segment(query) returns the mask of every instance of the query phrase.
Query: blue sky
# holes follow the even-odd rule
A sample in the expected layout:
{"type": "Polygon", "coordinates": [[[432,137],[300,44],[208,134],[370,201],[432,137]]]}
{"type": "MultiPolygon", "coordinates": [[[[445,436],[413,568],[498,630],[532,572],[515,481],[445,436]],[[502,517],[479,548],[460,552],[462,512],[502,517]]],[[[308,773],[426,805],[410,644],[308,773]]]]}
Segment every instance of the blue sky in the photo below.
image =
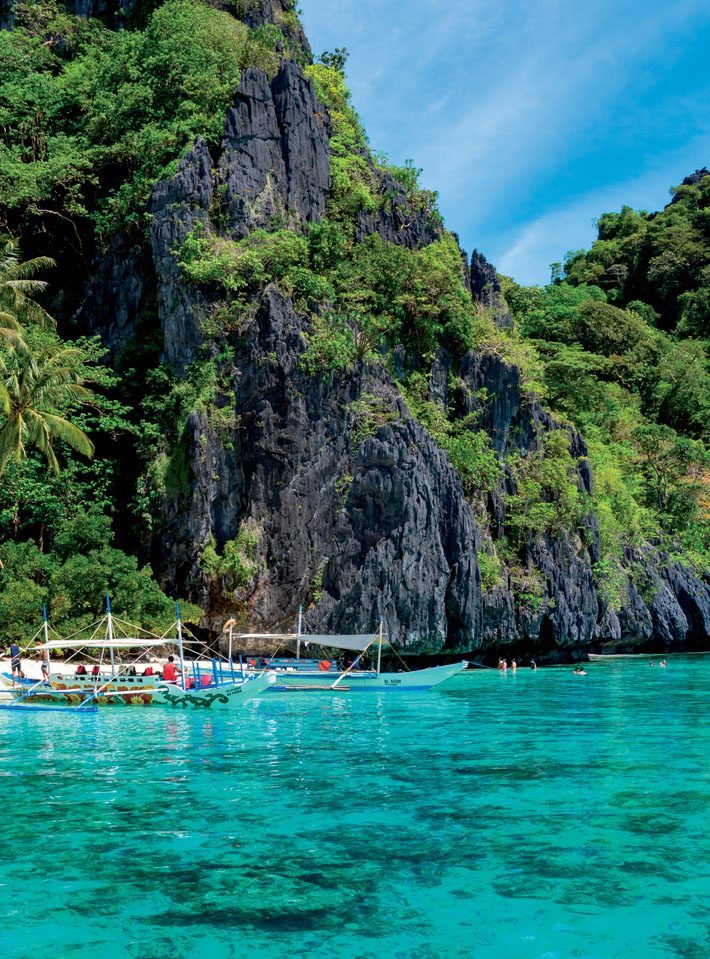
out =
{"type": "Polygon", "coordinates": [[[705,0],[564,0],[300,0],[304,24],[315,54],[344,45],[350,52],[347,74],[355,107],[363,118],[373,149],[385,151],[395,163],[411,157],[423,171],[423,184],[439,191],[441,208],[449,228],[459,233],[465,250],[480,249],[498,268],[524,283],[549,281],[549,263],[562,259],[566,251],[589,245],[594,236],[593,217],[627,203],[639,209],[660,209],[668,200],[668,189],[699,166],[710,165],[710,4],[705,0]]]}

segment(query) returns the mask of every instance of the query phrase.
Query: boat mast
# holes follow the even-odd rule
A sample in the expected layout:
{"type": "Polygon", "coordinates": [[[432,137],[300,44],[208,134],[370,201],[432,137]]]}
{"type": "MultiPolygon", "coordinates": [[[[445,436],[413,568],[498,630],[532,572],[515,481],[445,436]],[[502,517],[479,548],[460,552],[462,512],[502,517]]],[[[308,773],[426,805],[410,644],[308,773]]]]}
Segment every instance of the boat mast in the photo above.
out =
{"type": "Polygon", "coordinates": [[[182,686],[183,691],[186,687],[184,656],[183,641],[181,621],[180,608],[179,603],[176,603],[177,623],[177,630],[179,654],[182,686]]]}
{"type": "MultiPolygon", "coordinates": [[[[49,642],[48,623],[47,611],[46,606],[43,606],[43,632],[45,645],[49,642]]],[[[48,649],[45,649],[44,654],[45,661],[47,665],[47,669],[49,674],[50,660],[50,653],[48,649]]]]}
{"type": "Polygon", "coordinates": [[[115,658],[113,644],[113,631],[111,607],[109,595],[107,591],[106,596],[107,618],[107,638],[109,642],[109,646],[111,666],[111,678],[115,678],[115,658]]]}
{"type": "Polygon", "coordinates": [[[297,647],[296,658],[300,660],[300,650],[301,642],[300,638],[302,634],[302,606],[299,606],[298,620],[297,639],[297,647]]]}
{"type": "Polygon", "coordinates": [[[232,654],[233,632],[233,627],[234,621],[233,617],[230,617],[229,623],[228,658],[231,665],[232,661],[232,654]]]}
{"type": "Polygon", "coordinates": [[[382,651],[383,631],[383,619],[380,620],[379,637],[378,646],[377,669],[377,674],[379,675],[381,671],[381,655],[382,651]]]}

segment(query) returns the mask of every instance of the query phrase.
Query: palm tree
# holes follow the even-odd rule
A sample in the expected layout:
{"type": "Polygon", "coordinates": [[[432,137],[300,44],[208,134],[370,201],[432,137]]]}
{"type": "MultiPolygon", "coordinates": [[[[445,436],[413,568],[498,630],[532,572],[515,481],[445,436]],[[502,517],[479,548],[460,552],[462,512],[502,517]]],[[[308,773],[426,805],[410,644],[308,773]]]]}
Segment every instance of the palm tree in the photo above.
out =
{"type": "Polygon", "coordinates": [[[26,346],[23,335],[23,327],[15,317],[9,313],[0,310],[0,345],[4,341],[5,345],[10,349],[24,349],[26,346]]]}
{"type": "Polygon", "coordinates": [[[0,242],[0,313],[14,317],[16,321],[33,323],[44,328],[54,328],[56,322],[33,298],[47,289],[48,285],[45,281],[36,279],[36,274],[42,270],[53,268],[56,264],[51,257],[38,257],[24,262],[20,260],[19,248],[14,240],[7,238],[0,242]]]}
{"type": "Polygon", "coordinates": [[[55,351],[37,355],[18,350],[5,360],[0,356],[0,475],[11,458],[18,462],[26,458],[28,448],[34,448],[44,455],[51,470],[58,474],[59,464],[54,447],[55,441],[62,441],[78,452],[90,458],[94,452],[94,445],[86,434],[62,414],[76,404],[89,402],[94,396],[83,384],[79,366],[84,352],[76,348],[66,347],[55,351]]]}

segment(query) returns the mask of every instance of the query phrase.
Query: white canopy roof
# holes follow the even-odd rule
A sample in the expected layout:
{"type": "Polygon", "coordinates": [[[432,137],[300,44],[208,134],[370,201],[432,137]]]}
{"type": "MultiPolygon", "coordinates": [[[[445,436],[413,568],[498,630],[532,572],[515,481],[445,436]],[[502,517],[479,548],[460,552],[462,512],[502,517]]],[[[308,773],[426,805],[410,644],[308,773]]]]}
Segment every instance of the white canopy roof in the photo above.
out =
{"type": "Polygon", "coordinates": [[[127,638],[115,638],[111,641],[97,638],[90,639],[84,638],[80,639],[75,637],[67,640],[53,640],[46,643],[38,644],[35,648],[43,650],[78,648],[90,648],[113,649],[154,647],[175,644],[176,640],[169,638],[151,638],[147,639],[127,638]]]}
{"type": "Polygon", "coordinates": [[[235,635],[234,639],[279,640],[283,642],[299,642],[320,646],[360,652],[364,650],[378,638],[376,633],[346,635],[340,634],[328,634],[266,633],[244,633],[235,635]]]}

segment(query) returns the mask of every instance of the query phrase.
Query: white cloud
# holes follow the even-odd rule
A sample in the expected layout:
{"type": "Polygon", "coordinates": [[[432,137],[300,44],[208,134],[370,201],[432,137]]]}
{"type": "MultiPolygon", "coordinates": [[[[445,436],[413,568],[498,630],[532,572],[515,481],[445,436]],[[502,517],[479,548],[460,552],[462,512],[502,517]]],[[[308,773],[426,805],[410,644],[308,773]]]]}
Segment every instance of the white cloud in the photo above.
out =
{"type": "Polygon", "coordinates": [[[618,210],[623,204],[649,211],[661,209],[670,199],[668,192],[671,185],[676,185],[693,169],[696,158],[710,155],[710,137],[704,137],[689,144],[684,150],[656,157],[653,167],[633,179],[596,189],[574,199],[568,203],[521,225],[499,240],[498,247],[488,251],[500,272],[514,277],[518,282],[544,284],[550,280],[550,263],[563,260],[568,251],[589,246],[595,237],[594,219],[604,212],[618,210]]]}
{"type": "MultiPolygon", "coordinates": [[[[625,0],[590,0],[580,5],[563,0],[449,0],[436,3],[426,0],[302,0],[307,28],[317,50],[343,44],[352,51],[348,70],[355,106],[363,115],[374,148],[388,152],[396,163],[410,157],[424,170],[424,185],[439,191],[448,227],[459,232],[465,245],[478,247],[493,260],[497,252],[528,270],[549,254],[532,255],[536,241],[555,251],[550,259],[559,259],[566,249],[589,242],[591,217],[624,200],[621,190],[649,175],[659,143],[668,150],[707,131],[708,79],[696,72],[674,88],[664,78],[683,61],[694,42],[698,49],[710,21],[707,0],[625,0]]],[[[687,166],[664,182],[657,204],[662,204],[666,187],[704,161],[704,154],[685,151],[687,166]]]]}

